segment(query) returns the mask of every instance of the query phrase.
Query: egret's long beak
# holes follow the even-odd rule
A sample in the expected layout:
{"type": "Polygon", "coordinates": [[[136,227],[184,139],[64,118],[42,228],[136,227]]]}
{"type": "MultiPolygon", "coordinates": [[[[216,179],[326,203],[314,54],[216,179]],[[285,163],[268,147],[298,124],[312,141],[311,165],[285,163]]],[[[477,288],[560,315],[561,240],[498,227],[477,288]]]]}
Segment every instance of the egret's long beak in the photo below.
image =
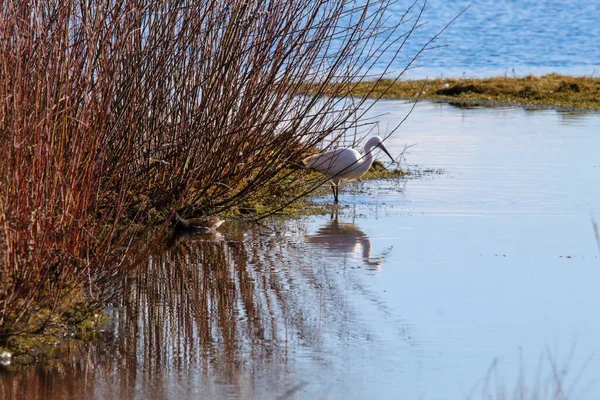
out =
{"type": "Polygon", "coordinates": [[[395,162],[394,158],[393,158],[385,147],[383,143],[381,143],[377,145],[382,149],[380,150],[382,150],[389,156],[393,163],[394,162],[395,162]]]}

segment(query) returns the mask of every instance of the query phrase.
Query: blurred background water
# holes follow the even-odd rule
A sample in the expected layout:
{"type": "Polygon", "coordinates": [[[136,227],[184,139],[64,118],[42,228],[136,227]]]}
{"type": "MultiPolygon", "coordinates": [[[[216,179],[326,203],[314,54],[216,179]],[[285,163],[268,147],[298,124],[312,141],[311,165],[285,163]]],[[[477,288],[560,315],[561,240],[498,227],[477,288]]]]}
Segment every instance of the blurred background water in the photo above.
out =
{"type": "MultiPolygon", "coordinates": [[[[411,57],[433,36],[464,9],[470,7],[431,45],[437,48],[424,52],[407,74],[407,78],[470,77],[482,77],[503,75],[520,76],[531,74],[539,75],[553,72],[571,75],[599,75],[600,68],[600,2],[592,0],[577,1],[557,0],[538,1],[534,0],[478,0],[474,1],[462,0],[447,1],[443,0],[429,0],[421,20],[424,24],[416,30],[406,44],[394,66],[391,76],[397,75],[411,57]]],[[[390,22],[398,19],[405,13],[407,2],[398,2],[390,10],[390,22]]],[[[381,69],[390,61],[384,57],[377,66],[381,69]]],[[[409,16],[416,18],[416,11],[409,16]]]]}

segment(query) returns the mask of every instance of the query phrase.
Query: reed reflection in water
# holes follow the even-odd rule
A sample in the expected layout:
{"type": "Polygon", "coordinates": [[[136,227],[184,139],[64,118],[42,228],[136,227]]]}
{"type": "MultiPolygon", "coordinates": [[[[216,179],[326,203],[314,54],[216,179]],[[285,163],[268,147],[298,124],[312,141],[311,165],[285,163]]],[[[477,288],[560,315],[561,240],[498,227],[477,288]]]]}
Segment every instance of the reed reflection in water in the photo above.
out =
{"type": "MultiPolygon", "coordinates": [[[[0,378],[2,392],[16,398],[175,398],[211,397],[270,398],[300,390],[333,362],[329,356],[350,343],[372,341],[372,329],[352,307],[347,286],[338,268],[318,257],[309,257],[303,223],[284,222],[281,226],[244,231],[232,227],[224,234],[181,236],[172,237],[143,263],[119,279],[114,288],[115,298],[109,310],[111,324],[107,332],[91,343],[72,342],[68,352],[56,361],[34,366],[0,378]]],[[[361,245],[365,264],[371,267],[379,267],[382,259],[371,258],[369,238],[353,225],[339,222],[337,218],[327,223],[329,237],[318,234],[309,236],[309,245],[326,244],[331,249],[361,245]]]]}

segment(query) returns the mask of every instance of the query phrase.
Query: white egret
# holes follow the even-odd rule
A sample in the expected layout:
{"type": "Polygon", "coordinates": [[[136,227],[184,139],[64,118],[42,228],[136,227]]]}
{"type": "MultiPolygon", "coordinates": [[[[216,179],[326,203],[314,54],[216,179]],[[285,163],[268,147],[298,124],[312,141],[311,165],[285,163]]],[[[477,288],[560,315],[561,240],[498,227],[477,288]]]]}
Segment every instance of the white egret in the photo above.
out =
{"type": "Polygon", "coordinates": [[[303,161],[308,168],[312,168],[330,178],[331,183],[334,196],[334,204],[338,203],[339,184],[359,178],[369,170],[374,160],[373,151],[376,146],[380,148],[391,158],[393,163],[395,161],[383,144],[383,141],[378,135],[369,139],[366,143],[363,150],[364,155],[351,148],[345,148],[326,151],[326,152],[305,158],[303,161]]]}

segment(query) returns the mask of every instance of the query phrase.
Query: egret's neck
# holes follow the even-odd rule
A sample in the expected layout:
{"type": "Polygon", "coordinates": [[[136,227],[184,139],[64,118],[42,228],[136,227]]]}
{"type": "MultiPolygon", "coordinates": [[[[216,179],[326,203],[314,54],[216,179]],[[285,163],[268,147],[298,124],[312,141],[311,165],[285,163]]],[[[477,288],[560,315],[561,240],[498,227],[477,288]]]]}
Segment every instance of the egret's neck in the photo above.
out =
{"type": "Polygon", "coordinates": [[[365,145],[364,149],[363,150],[363,154],[361,162],[366,168],[366,170],[370,169],[374,159],[373,151],[373,147],[365,145]]]}

